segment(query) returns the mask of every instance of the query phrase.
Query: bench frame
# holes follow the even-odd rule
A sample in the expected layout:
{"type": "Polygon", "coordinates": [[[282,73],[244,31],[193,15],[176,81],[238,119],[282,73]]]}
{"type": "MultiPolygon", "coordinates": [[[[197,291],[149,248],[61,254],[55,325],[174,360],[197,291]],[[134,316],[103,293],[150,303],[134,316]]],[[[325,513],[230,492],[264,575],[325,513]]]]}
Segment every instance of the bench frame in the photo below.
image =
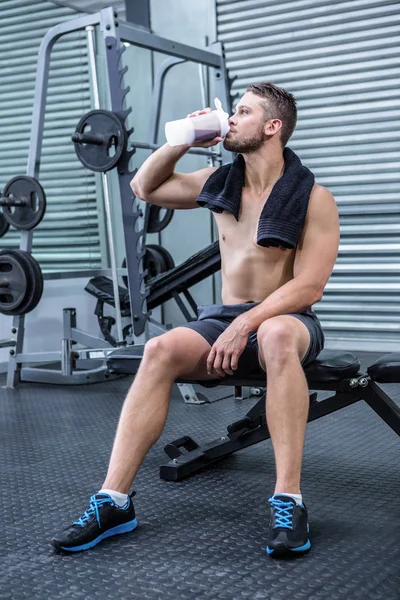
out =
{"type": "MultiPolygon", "coordinates": [[[[200,447],[190,436],[184,436],[166,445],[164,449],[170,460],[165,464],[160,466],[160,478],[167,481],[179,481],[195,473],[218,460],[230,455],[237,451],[270,438],[269,431],[266,422],[266,413],[265,406],[266,392],[243,418],[229,425],[226,434],[200,447]]],[[[355,377],[325,383],[308,381],[310,391],[310,406],[308,418],[308,422],[315,420],[359,401],[364,400],[400,437],[400,408],[368,375],[360,374],[355,377]],[[326,391],[336,392],[321,401],[317,401],[317,393],[311,390],[326,391]]],[[[253,379],[231,380],[228,385],[241,386],[259,386],[261,381],[253,379]]]]}

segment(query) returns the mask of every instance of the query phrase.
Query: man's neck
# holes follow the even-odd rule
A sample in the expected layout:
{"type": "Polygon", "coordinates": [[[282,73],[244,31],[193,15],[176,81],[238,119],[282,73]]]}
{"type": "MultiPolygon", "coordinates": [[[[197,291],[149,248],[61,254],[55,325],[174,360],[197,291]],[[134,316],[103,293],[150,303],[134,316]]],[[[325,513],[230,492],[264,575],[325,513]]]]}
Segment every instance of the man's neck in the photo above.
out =
{"type": "Polygon", "coordinates": [[[245,186],[250,192],[262,197],[271,189],[282,175],[284,171],[285,166],[282,149],[272,151],[271,149],[262,148],[258,151],[253,153],[243,155],[245,162],[245,186]]]}

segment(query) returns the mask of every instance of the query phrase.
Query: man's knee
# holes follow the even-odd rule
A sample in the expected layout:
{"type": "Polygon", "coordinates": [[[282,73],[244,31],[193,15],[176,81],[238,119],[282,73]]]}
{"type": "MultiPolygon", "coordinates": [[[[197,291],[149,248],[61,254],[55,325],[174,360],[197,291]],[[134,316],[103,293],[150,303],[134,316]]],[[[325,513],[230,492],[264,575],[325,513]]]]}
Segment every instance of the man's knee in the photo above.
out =
{"type": "Polygon", "coordinates": [[[280,363],[292,356],[298,354],[298,333],[292,322],[284,317],[274,317],[262,323],[258,330],[257,335],[258,344],[261,362],[268,363],[279,361],[280,363]]]}
{"type": "Polygon", "coordinates": [[[167,339],[167,334],[163,334],[150,339],[145,345],[144,349],[143,360],[159,365],[164,364],[173,364],[177,358],[175,349],[177,345],[167,339]]]}

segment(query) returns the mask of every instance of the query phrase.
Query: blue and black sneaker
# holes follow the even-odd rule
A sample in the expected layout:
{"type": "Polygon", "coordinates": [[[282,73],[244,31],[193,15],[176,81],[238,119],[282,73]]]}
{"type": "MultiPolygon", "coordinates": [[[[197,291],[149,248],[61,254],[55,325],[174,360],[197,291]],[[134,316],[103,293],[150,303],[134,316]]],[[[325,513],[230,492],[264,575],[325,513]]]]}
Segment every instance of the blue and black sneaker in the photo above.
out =
{"type": "Polygon", "coordinates": [[[92,548],[104,539],[108,537],[132,531],[137,527],[137,522],[132,498],[136,492],[134,492],[128,497],[128,501],[125,506],[119,507],[107,493],[100,493],[93,495],[90,499],[90,506],[80,518],[70,526],[61,532],[62,533],[51,541],[56,550],[70,552],[76,552],[92,548]]]}
{"type": "Polygon", "coordinates": [[[276,495],[268,499],[271,505],[271,517],[269,529],[269,537],[266,549],[267,554],[273,557],[281,557],[304,552],[310,549],[311,545],[308,535],[309,530],[307,509],[304,504],[300,505],[296,504],[295,500],[287,496],[280,495],[276,495]]]}

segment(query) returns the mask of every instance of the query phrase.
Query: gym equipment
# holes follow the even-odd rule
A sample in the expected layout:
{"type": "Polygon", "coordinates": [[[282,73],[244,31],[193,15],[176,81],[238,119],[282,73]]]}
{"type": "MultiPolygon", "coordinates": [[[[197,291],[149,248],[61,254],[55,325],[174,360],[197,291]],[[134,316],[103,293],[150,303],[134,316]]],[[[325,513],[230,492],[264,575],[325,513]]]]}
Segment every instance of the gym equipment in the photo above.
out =
{"type": "Polygon", "coordinates": [[[96,172],[106,172],[112,169],[118,164],[126,150],[128,137],[130,133],[126,131],[123,120],[116,114],[111,111],[98,109],[89,112],[81,118],[72,137],[75,146],[75,150],[78,158],[85,167],[96,172]]]}
{"type": "MultiPolygon", "coordinates": [[[[107,220],[110,255],[115,257],[110,219],[111,204],[106,170],[118,165],[116,171],[123,218],[126,263],[126,271],[118,270],[111,257],[112,294],[106,294],[107,299],[114,298],[116,323],[118,331],[118,344],[124,345],[127,326],[122,329],[121,317],[126,313],[120,310],[121,288],[118,287],[117,276],[124,275],[128,276],[129,294],[122,289],[127,298],[129,327],[132,336],[150,337],[165,330],[164,326],[151,318],[147,303],[148,292],[144,279],[147,274],[143,267],[148,217],[147,207],[145,217],[130,187],[134,171],[130,170],[130,161],[137,148],[157,149],[157,134],[159,127],[164,78],[168,70],[175,65],[187,61],[192,61],[209,69],[210,86],[226,107],[230,107],[229,82],[221,44],[217,42],[203,50],[163,38],[127,23],[117,21],[112,7],[107,7],[92,15],[86,15],[63,22],[46,33],[39,51],[27,169],[27,175],[32,178],[38,176],[40,166],[49,73],[52,48],[57,40],[68,33],[85,30],[87,34],[93,93],[94,111],[85,115],[76,128],[74,140],[77,153],[87,167],[101,171],[107,220]],[[149,143],[126,141],[131,132],[127,131],[126,120],[129,114],[125,101],[129,88],[124,86],[123,81],[127,67],[121,67],[121,54],[127,48],[123,42],[169,55],[155,74],[152,98],[149,143]],[[109,93],[109,111],[100,111],[100,107],[94,36],[97,44],[102,44],[105,52],[106,81],[109,93]]],[[[34,381],[76,384],[102,381],[110,376],[104,359],[113,349],[112,340],[91,335],[76,328],[76,312],[74,308],[66,308],[63,312],[63,339],[60,351],[23,353],[25,329],[22,315],[13,318],[11,340],[0,340],[0,347],[11,346],[6,387],[11,388],[21,381],[34,381]],[[53,367],[45,368],[45,363],[61,363],[61,370],[53,367]],[[93,367],[93,361],[97,361],[97,367],[93,367]]],[[[231,160],[232,154],[221,147],[216,152],[194,147],[191,152],[221,163],[231,160]]],[[[27,230],[21,233],[21,248],[29,252],[32,247],[33,231],[27,230]]],[[[110,329],[113,317],[104,316],[100,310],[98,317],[104,331],[110,329]]],[[[170,212],[166,221],[157,214],[152,226],[161,227],[171,216],[170,212]]],[[[110,269],[99,269],[89,275],[110,275],[110,269]]],[[[52,279],[68,277],[62,273],[49,273],[45,276],[52,279]]],[[[164,277],[165,272],[152,280],[164,277]]],[[[174,295],[178,294],[171,285],[174,295]]]]}
{"type": "Polygon", "coordinates": [[[43,292],[43,276],[38,262],[27,252],[20,250],[13,250],[8,250],[0,251],[0,313],[7,315],[23,315],[31,311],[36,307],[40,300],[43,292]]]}
{"type": "Polygon", "coordinates": [[[32,230],[39,224],[45,215],[46,207],[46,197],[43,189],[39,182],[34,177],[24,176],[17,176],[10,180],[6,185],[0,198],[0,205],[3,209],[3,218],[13,227],[20,230],[32,230]]]}
{"type": "Polygon", "coordinates": [[[2,212],[0,212],[0,238],[2,238],[8,232],[10,225],[8,221],[4,217],[2,212]]]}
{"type": "Polygon", "coordinates": [[[161,206],[151,205],[149,211],[149,217],[147,229],[147,233],[158,233],[164,230],[168,226],[172,219],[174,213],[174,209],[163,209],[161,206]],[[166,211],[161,219],[160,216],[161,211],[166,211]]]}
{"type": "MultiPolygon", "coordinates": [[[[313,392],[310,396],[310,405],[308,421],[317,419],[363,399],[400,437],[400,408],[376,383],[400,383],[400,353],[387,354],[369,367],[367,373],[360,372],[360,360],[351,353],[323,350],[317,359],[305,368],[308,386],[313,392]],[[316,390],[335,392],[327,398],[318,401],[316,390]]],[[[170,460],[160,467],[160,478],[169,481],[178,481],[196,472],[210,464],[235,452],[269,438],[270,436],[266,423],[264,394],[243,418],[229,425],[226,432],[219,438],[201,446],[188,435],[182,437],[166,445],[165,451],[170,460]]],[[[144,346],[119,348],[108,355],[107,363],[111,372],[121,374],[136,374],[142,357],[144,346]]],[[[245,386],[266,387],[266,374],[260,370],[245,377],[239,378],[235,375],[227,376],[222,380],[208,381],[176,380],[177,384],[196,383],[205,387],[228,386],[238,387],[245,386]]]]}
{"type": "MultiPolygon", "coordinates": [[[[158,275],[166,272],[175,267],[174,261],[170,253],[164,248],[158,245],[148,244],[146,247],[146,253],[144,257],[144,269],[147,273],[144,279],[147,282],[158,275]]],[[[128,288],[129,285],[127,276],[123,276],[122,279],[125,287],[128,288]]],[[[126,259],[124,259],[121,266],[124,270],[126,267],[126,259]]]]}
{"type": "Polygon", "coordinates": [[[159,245],[146,245],[146,253],[144,259],[144,269],[148,271],[144,281],[147,281],[167,271],[174,266],[173,260],[168,251],[160,246],[159,245]]]}

